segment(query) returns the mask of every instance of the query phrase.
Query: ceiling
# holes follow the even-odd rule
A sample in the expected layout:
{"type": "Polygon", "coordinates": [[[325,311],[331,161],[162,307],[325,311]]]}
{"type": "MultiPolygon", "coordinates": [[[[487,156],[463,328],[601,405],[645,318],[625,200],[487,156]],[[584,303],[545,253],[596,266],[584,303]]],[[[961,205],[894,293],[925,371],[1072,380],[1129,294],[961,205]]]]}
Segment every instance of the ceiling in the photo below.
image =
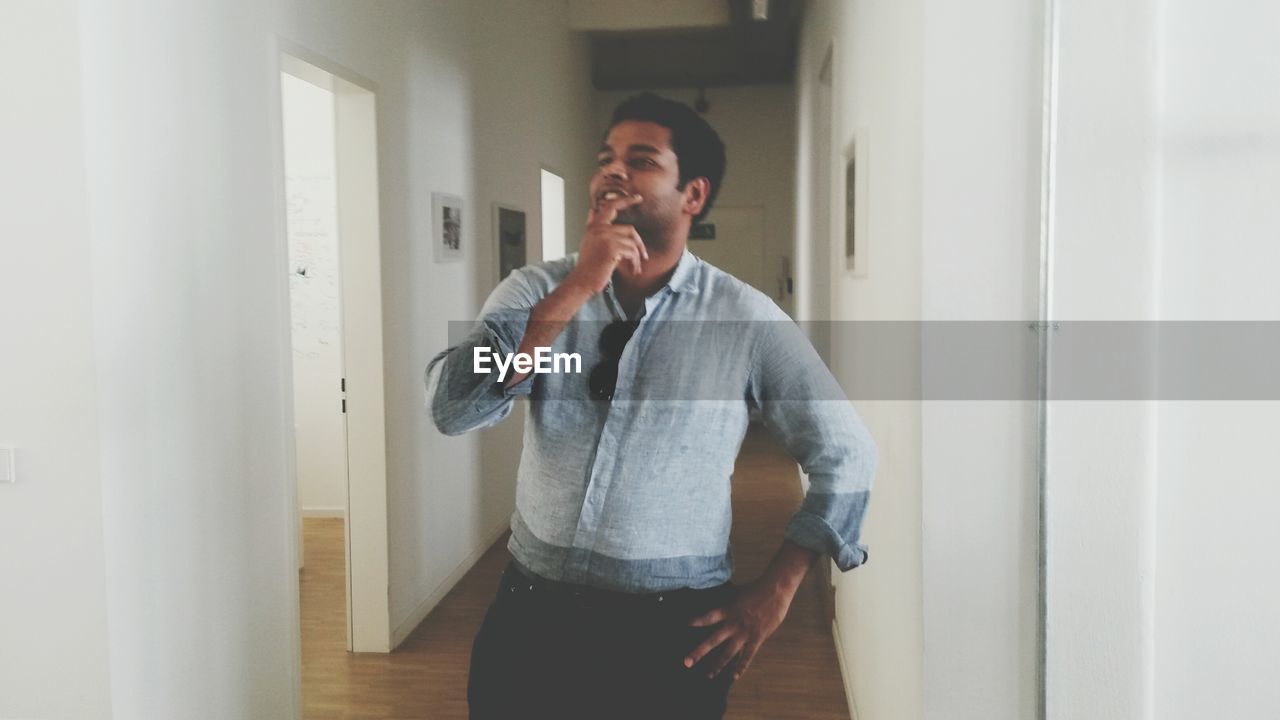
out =
{"type": "Polygon", "coordinates": [[[600,90],[622,90],[789,83],[793,80],[803,2],[799,0],[760,0],[767,9],[767,20],[753,19],[753,0],[569,0],[571,27],[590,36],[593,85],[600,90]]]}

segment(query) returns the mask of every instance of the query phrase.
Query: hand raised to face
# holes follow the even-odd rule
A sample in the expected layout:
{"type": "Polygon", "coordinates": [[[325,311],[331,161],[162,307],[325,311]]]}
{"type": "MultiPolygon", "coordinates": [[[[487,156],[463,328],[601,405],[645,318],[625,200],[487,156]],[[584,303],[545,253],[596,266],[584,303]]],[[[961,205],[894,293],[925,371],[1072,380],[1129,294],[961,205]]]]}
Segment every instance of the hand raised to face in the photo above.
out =
{"type": "Polygon", "coordinates": [[[636,205],[644,199],[638,195],[627,195],[617,192],[616,196],[607,192],[593,205],[588,214],[587,225],[581,242],[578,262],[565,282],[581,283],[594,294],[602,291],[619,265],[625,263],[632,274],[639,275],[642,271],[642,263],[648,259],[648,252],[639,234],[634,227],[626,224],[614,224],[619,212],[628,207],[636,205]]]}

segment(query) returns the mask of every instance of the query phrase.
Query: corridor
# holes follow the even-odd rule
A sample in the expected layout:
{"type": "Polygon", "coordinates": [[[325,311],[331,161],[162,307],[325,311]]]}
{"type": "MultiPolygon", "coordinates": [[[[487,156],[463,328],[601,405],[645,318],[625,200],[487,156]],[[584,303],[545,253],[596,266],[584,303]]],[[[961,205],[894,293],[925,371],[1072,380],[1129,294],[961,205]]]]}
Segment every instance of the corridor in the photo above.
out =
{"type": "MultiPolygon", "coordinates": [[[[7,0],[0,2],[0,66],[9,67],[0,130],[0,628],[0,720],[279,720],[464,718],[470,646],[499,582],[525,427],[516,417],[458,437],[442,431],[423,384],[428,363],[472,327],[504,277],[582,252],[585,240],[619,236],[587,210],[617,190],[653,207],[711,210],[667,239],[758,290],[815,342],[877,447],[873,491],[864,522],[829,528],[870,549],[870,562],[833,579],[811,568],[786,620],[730,694],[727,718],[899,720],[1280,719],[1280,574],[1269,572],[1280,537],[1280,459],[1271,436],[1280,425],[1280,82],[1280,1],[833,0],[7,0]],[[609,142],[616,107],[644,91],[688,105],[720,135],[727,163],[712,203],[711,169],[690,170],[714,142],[661,142],[609,142]],[[592,188],[603,167],[627,182],[592,188]]],[[[796,465],[759,430],[743,446],[733,489],[736,583],[750,582],[772,556],[801,497],[796,465]]],[[[664,492],[641,519],[701,504],[664,492]]],[[[751,357],[784,365],[801,339],[751,357]]],[[[863,509],[819,489],[814,506],[863,509]]],[[[690,514],[688,534],[724,526],[690,514]]]]}

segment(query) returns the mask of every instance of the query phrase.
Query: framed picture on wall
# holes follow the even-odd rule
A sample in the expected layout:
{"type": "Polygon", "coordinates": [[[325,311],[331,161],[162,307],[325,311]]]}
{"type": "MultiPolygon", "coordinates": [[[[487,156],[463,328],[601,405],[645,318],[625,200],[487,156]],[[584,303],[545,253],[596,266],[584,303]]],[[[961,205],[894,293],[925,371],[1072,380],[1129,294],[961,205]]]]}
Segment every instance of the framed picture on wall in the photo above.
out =
{"type": "Polygon", "coordinates": [[[839,179],[842,201],[840,205],[843,229],[846,268],[853,276],[866,276],[868,268],[869,243],[868,224],[868,169],[869,151],[868,130],[864,127],[856,130],[845,148],[843,156],[844,165],[839,179]]]}
{"type": "Polygon", "coordinates": [[[432,240],[434,261],[438,263],[462,260],[464,250],[463,201],[461,197],[445,193],[436,192],[432,194],[432,240]]]}
{"type": "Polygon", "coordinates": [[[526,213],[518,207],[499,203],[493,203],[493,231],[498,250],[497,255],[499,263],[499,281],[504,280],[511,271],[527,264],[527,240],[526,213]]]}

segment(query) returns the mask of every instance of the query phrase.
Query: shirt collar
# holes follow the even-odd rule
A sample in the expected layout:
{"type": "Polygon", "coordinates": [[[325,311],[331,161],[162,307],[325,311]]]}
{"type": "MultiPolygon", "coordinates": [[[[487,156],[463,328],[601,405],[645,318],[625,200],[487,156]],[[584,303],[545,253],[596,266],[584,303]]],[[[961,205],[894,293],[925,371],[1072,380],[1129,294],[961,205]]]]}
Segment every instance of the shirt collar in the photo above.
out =
{"type": "MultiPolygon", "coordinates": [[[[665,287],[676,293],[682,292],[690,294],[694,294],[699,291],[696,282],[698,265],[702,262],[685,247],[665,287]]],[[[659,293],[655,293],[644,300],[647,309],[650,303],[659,297],[659,293]]],[[[610,296],[614,294],[612,278],[606,285],[605,289],[610,296]]]]}
{"type": "Polygon", "coordinates": [[[697,292],[696,281],[697,267],[700,262],[698,258],[691,253],[689,249],[685,247],[679,260],[667,285],[674,292],[697,292]]]}

